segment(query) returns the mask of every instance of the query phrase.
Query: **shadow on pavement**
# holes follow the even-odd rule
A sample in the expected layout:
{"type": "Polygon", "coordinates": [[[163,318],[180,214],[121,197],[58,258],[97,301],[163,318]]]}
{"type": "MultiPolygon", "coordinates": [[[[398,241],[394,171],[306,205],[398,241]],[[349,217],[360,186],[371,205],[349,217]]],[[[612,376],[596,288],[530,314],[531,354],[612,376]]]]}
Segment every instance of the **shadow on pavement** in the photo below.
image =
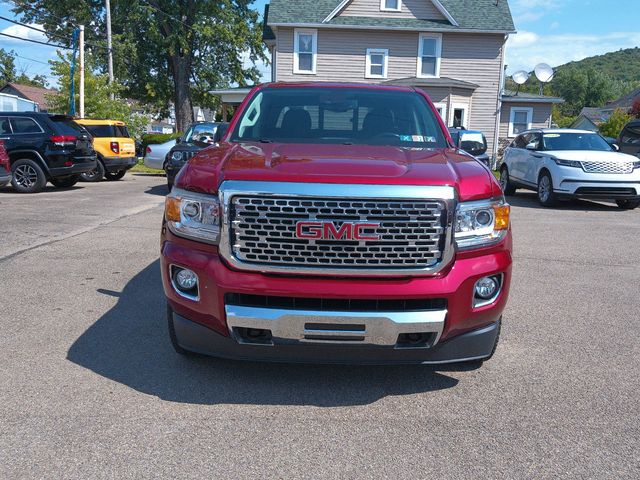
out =
{"type": "Polygon", "coordinates": [[[325,407],[369,404],[387,396],[406,395],[451,388],[458,384],[457,379],[441,374],[426,366],[344,366],[298,365],[238,362],[198,356],[185,359],[174,352],[169,342],[165,316],[165,304],[159,269],[159,261],[155,261],[131,279],[119,296],[118,303],[77,339],[68,351],[69,360],[98,374],[142,392],[169,401],[200,404],[312,405],[325,407]]]}
{"type": "Polygon", "coordinates": [[[147,189],[145,192],[147,194],[162,196],[166,196],[169,192],[168,188],[166,184],[159,184],[161,185],[156,185],[147,189]]]}
{"type": "Polygon", "coordinates": [[[80,183],[71,187],[65,188],[58,188],[48,183],[41,192],[35,193],[22,193],[15,191],[10,184],[2,187],[0,187],[0,194],[30,195],[36,195],[44,193],[60,193],[83,190],[86,187],[80,183]]]}
{"type": "Polygon", "coordinates": [[[547,210],[587,211],[616,211],[620,212],[624,211],[614,204],[600,203],[595,201],[591,201],[576,199],[561,201],[554,207],[543,207],[538,201],[536,193],[519,190],[515,195],[505,197],[507,201],[511,206],[547,210]]]}

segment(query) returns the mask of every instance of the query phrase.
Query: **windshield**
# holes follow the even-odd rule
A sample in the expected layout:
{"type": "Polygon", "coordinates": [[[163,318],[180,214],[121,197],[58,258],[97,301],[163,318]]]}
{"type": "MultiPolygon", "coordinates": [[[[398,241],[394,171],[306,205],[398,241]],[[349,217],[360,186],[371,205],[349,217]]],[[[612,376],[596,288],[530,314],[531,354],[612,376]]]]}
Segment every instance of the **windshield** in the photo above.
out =
{"type": "Polygon", "coordinates": [[[213,141],[217,128],[217,124],[212,124],[206,123],[204,124],[196,124],[188,131],[184,141],[188,143],[189,142],[196,142],[194,141],[204,142],[213,141]]]}
{"type": "Polygon", "coordinates": [[[267,88],[257,93],[246,107],[231,136],[230,141],[250,141],[296,143],[350,144],[391,145],[406,147],[446,148],[446,141],[436,117],[423,97],[414,92],[352,88],[267,88]]]}
{"type": "Polygon", "coordinates": [[[544,150],[580,150],[603,151],[611,151],[612,147],[600,135],[593,133],[543,133],[544,150]]]}

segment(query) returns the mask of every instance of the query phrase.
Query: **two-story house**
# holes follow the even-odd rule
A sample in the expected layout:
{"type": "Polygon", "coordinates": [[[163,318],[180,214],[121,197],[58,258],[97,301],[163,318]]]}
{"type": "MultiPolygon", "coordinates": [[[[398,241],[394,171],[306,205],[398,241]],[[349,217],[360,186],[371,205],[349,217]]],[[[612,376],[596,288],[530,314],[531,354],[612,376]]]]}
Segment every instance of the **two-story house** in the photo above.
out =
{"type": "MultiPolygon", "coordinates": [[[[533,95],[516,95],[503,93],[506,40],[515,30],[507,0],[271,0],[265,12],[264,40],[272,57],[272,81],[320,81],[388,83],[414,86],[426,91],[448,126],[460,126],[483,131],[488,139],[489,151],[496,155],[500,137],[505,141],[524,129],[551,125],[551,103],[562,100],[533,95]]],[[[238,95],[239,90],[225,90],[226,95],[238,95]]]]}

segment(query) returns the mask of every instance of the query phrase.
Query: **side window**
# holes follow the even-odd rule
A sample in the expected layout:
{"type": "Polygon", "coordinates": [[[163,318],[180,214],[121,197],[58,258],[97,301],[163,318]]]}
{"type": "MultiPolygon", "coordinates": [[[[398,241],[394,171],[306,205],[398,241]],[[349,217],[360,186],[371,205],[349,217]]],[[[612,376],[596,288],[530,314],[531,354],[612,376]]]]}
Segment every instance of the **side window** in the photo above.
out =
{"type": "Polygon", "coordinates": [[[0,135],[6,134],[10,134],[11,132],[9,121],[7,117],[0,117],[0,135]]]}
{"type": "Polygon", "coordinates": [[[539,150],[540,148],[540,135],[538,134],[529,134],[524,136],[526,140],[526,148],[534,150],[539,150]]]}
{"type": "Polygon", "coordinates": [[[625,128],[621,135],[621,143],[636,145],[634,144],[640,144],[640,126],[636,127],[629,127],[625,128]]]}
{"type": "Polygon", "coordinates": [[[26,117],[16,117],[10,119],[11,124],[14,134],[42,133],[43,131],[37,123],[33,119],[26,117]]]}
{"type": "Polygon", "coordinates": [[[512,146],[516,148],[522,148],[522,149],[526,147],[527,143],[524,135],[518,135],[514,141],[513,140],[512,146]]]}

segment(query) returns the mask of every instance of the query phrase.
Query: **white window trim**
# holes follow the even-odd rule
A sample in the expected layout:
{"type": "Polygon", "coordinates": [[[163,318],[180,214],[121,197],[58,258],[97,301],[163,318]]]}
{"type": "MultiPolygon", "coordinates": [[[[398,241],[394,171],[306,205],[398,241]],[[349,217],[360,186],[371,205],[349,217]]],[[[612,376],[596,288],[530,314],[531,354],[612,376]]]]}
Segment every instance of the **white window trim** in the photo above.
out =
{"type": "Polygon", "coordinates": [[[511,138],[518,136],[514,132],[514,126],[515,114],[519,112],[523,112],[527,113],[527,129],[525,130],[530,130],[532,128],[533,112],[533,107],[511,107],[510,111],[510,115],[508,133],[508,137],[511,138]]]}
{"type": "Polygon", "coordinates": [[[294,31],[294,47],[293,70],[293,74],[316,75],[317,51],[317,40],[318,34],[317,29],[312,29],[296,28],[294,31]],[[312,45],[312,70],[310,71],[299,69],[299,39],[299,34],[308,34],[313,36],[312,45]]]}
{"type": "Polygon", "coordinates": [[[389,50],[387,49],[372,48],[366,50],[366,63],[365,78],[378,78],[383,79],[387,78],[388,70],[388,56],[389,50]],[[383,75],[375,75],[371,73],[371,54],[383,54],[383,75]]]}
{"type": "Polygon", "coordinates": [[[448,126],[453,127],[454,114],[457,109],[463,110],[463,119],[462,126],[465,128],[469,128],[469,105],[465,103],[453,103],[451,106],[451,110],[449,114],[449,122],[448,126]]]}
{"type": "Polygon", "coordinates": [[[419,36],[418,52],[417,63],[417,78],[440,78],[440,68],[442,52],[442,34],[432,33],[421,33],[419,36]],[[423,43],[423,38],[431,38],[436,40],[436,66],[435,75],[423,75],[422,72],[423,43]]]}
{"type": "Polygon", "coordinates": [[[447,118],[447,103],[445,102],[436,102],[435,101],[434,106],[437,110],[438,108],[442,109],[442,112],[441,117],[446,126],[448,126],[447,118]]]}
{"type": "Polygon", "coordinates": [[[397,8],[389,8],[385,7],[385,0],[380,0],[380,11],[399,12],[401,11],[402,7],[402,0],[397,0],[397,8]]]}

